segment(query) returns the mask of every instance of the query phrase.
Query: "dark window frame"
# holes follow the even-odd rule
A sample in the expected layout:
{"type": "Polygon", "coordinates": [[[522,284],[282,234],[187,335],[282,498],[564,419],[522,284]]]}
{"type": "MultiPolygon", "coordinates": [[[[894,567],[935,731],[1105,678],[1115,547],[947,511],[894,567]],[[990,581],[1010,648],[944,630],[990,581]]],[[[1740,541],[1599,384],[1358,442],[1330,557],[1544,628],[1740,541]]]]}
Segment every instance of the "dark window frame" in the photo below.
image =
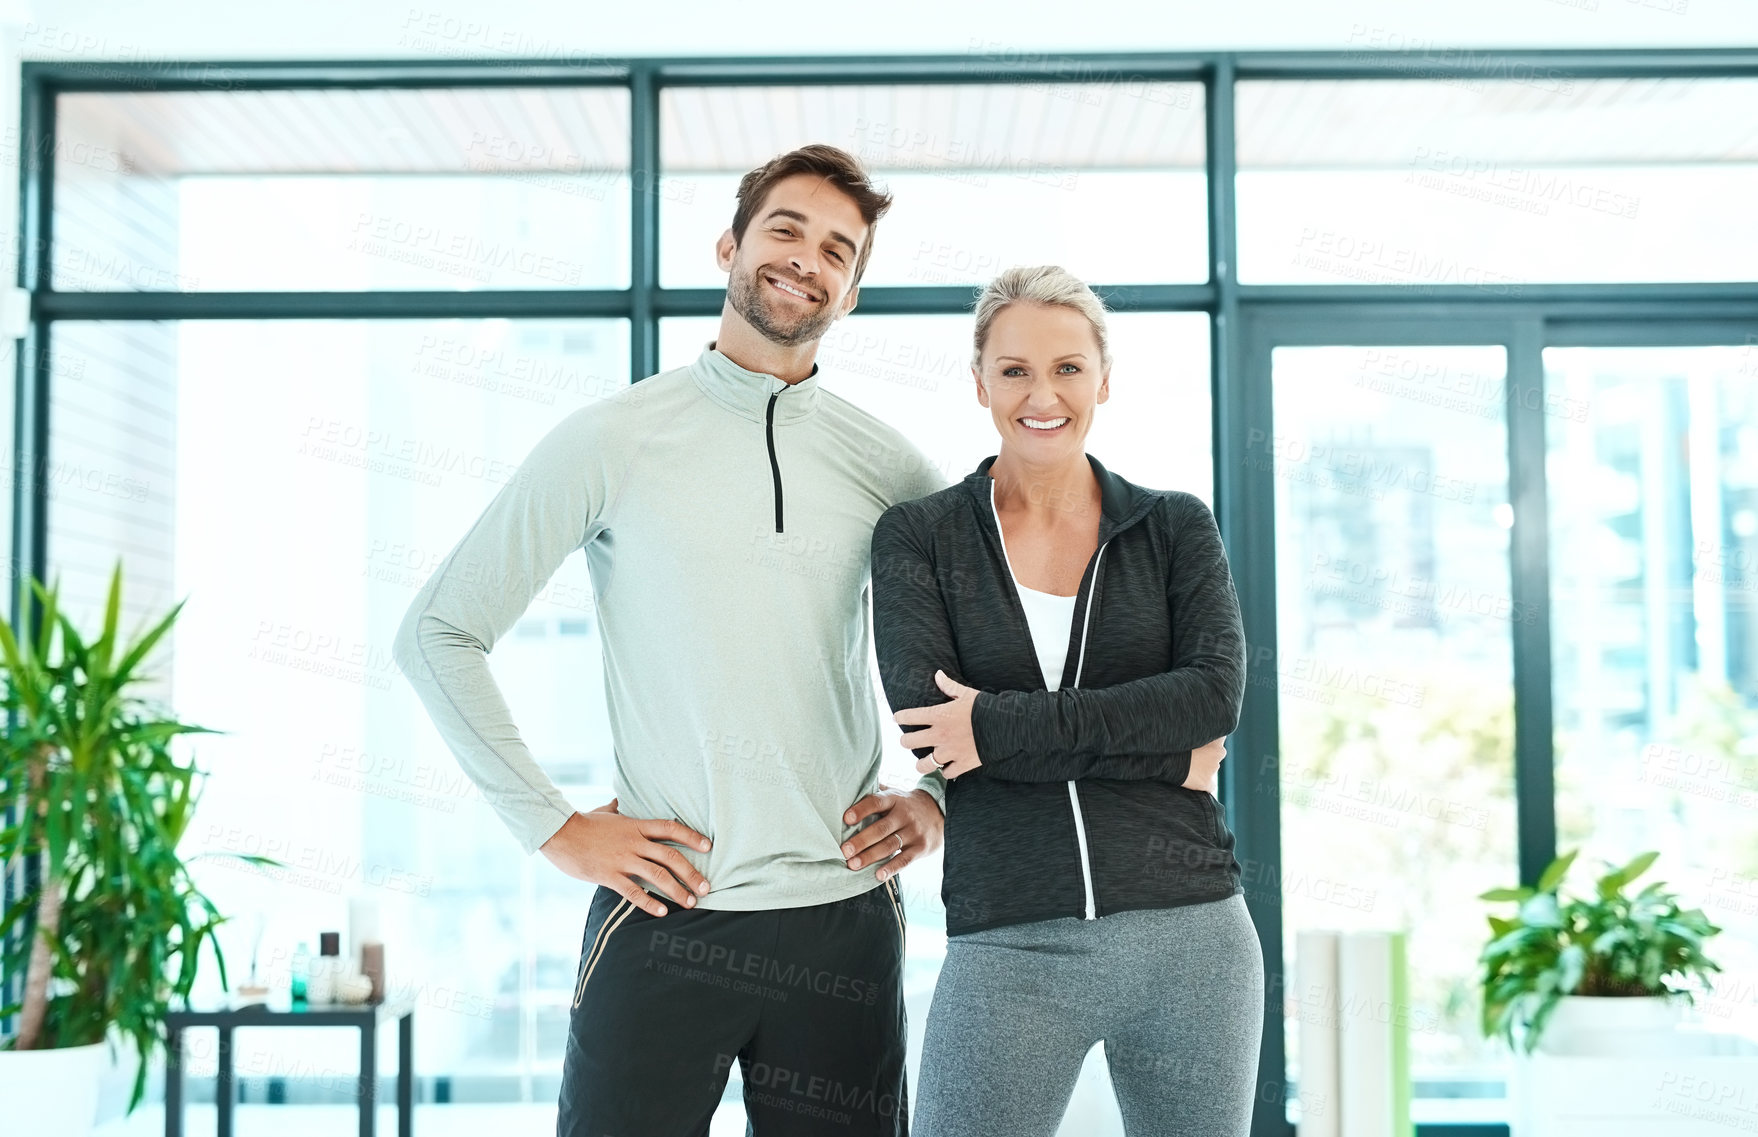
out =
{"type": "MultiPolygon", "coordinates": [[[[1544,422],[1520,395],[1543,387],[1542,352],[1546,346],[1583,343],[1636,345],[1758,342],[1758,281],[1718,284],[1555,284],[1524,286],[1516,302],[1467,286],[1241,285],[1236,279],[1234,84],[1245,79],[1347,79],[1670,78],[1758,77],[1758,49],[1495,51],[1436,47],[1412,51],[1124,53],[811,57],[587,57],[551,60],[87,63],[27,62],[22,65],[18,284],[30,293],[30,320],[16,363],[12,543],[16,583],[8,612],[14,627],[35,630],[42,615],[18,584],[23,572],[46,576],[47,487],[29,476],[26,456],[48,453],[53,324],[59,320],[507,318],[625,317],[630,321],[632,383],[657,371],[660,318],[719,313],[723,291],[659,286],[659,99],[666,86],[813,84],[1194,81],[1205,85],[1209,279],[1203,284],[1096,286],[1115,311],[1202,312],[1210,316],[1215,511],[1236,575],[1248,639],[1274,653],[1276,624],[1272,473],[1247,464],[1251,431],[1269,429],[1270,351],[1279,344],[1338,343],[1344,331],[1375,344],[1500,343],[1509,351],[1509,496],[1515,510],[1510,569],[1514,600],[1546,614],[1514,637],[1515,767],[1519,875],[1530,883],[1555,852],[1544,422]],[[55,96],[61,92],[226,91],[310,88],[545,86],[623,86],[631,92],[631,271],[629,288],[455,292],[294,293],[55,292],[51,287],[55,96]]],[[[1281,868],[1279,788],[1245,786],[1249,763],[1224,766],[1223,795],[1241,861],[1281,868]]],[[[1291,1137],[1284,1106],[1285,1037],[1279,997],[1268,1000],[1253,1137],[1291,1137]]],[[[873,314],[967,313],[969,287],[867,287],[861,310],[873,314]]],[[[1232,753],[1275,757],[1279,751],[1274,676],[1250,685],[1232,753]]],[[[1283,989],[1281,905],[1260,895],[1250,900],[1274,995],[1283,989]]],[[[1506,1133],[1504,1125],[1422,1126],[1420,1133],[1455,1137],[1506,1133]]]]}

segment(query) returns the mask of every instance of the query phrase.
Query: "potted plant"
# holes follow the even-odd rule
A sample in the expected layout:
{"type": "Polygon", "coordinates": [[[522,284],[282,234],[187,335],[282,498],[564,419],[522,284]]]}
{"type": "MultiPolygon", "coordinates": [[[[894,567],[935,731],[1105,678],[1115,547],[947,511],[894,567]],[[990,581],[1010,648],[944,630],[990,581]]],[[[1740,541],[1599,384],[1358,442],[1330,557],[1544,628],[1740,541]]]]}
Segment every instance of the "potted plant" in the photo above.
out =
{"type": "Polygon", "coordinates": [[[1719,966],[1704,955],[1704,942],[1721,931],[1698,909],[1685,910],[1662,882],[1651,882],[1631,897],[1624,890],[1653,864],[1659,853],[1647,852],[1600,877],[1593,897],[1562,899],[1559,887],[1579,852],[1572,851],[1550,863],[1534,887],[1502,888],[1483,893],[1480,899],[1519,905],[1513,918],[1488,917],[1493,936],[1482,952],[1483,1030],[1486,1037],[1501,1036],[1517,1053],[1564,1052],[1574,1043],[1617,1045],[1611,1034],[1665,1030],[1679,1020],[1680,1004],[1693,1002],[1692,981],[1707,989],[1719,966]]]}
{"type": "Polygon", "coordinates": [[[214,933],[222,918],[193,882],[178,849],[195,807],[196,769],[172,755],[170,744],[179,735],[214,731],[182,722],[136,693],[147,655],[171,630],[182,602],[130,644],[119,640],[122,568],[119,561],[111,578],[100,634],[89,642],[59,608],[58,589],[30,580],[42,616],[36,636],[18,636],[0,619],[4,703],[9,725],[0,741],[0,797],[11,809],[0,832],[0,862],[12,867],[34,859],[27,889],[0,916],[6,974],[24,977],[22,996],[0,1011],[13,1017],[14,1035],[0,1043],[0,1091],[9,1130],[41,1137],[88,1133],[93,1125],[99,1077],[108,1064],[104,1044],[124,1038],[139,1055],[129,1111],[143,1100],[148,1058],[162,1042],[164,1013],[189,996],[203,942],[212,945],[224,987],[224,965],[214,933]]]}
{"type": "Polygon", "coordinates": [[[1511,1086],[1514,1137],[1571,1137],[1601,1132],[1608,1116],[1654,1123],[1678,1137],[1699,1132],[1692,1093],[1702,1084],[1733,1085],[1751,1078],[1753,1049],[1731,1037],[1680,1029],[1684,1007],[1694,1002],[1693,986],[1707,991],[1719,966],[1704,954],[1705,942],[1721,931],[1698,909],[1683,909],[1677,896],[1656,880],[1631,895],[1626,889],[1653,865],[1658,853],[1646,852],[1600,877],[1590,897],[1563,897],[1560,886],[1578,854],[1572,851],[1550,863],[1534,887],[1500,888],[1482,894],[1481,900],[1518,905],[1513,917],[1489,916],[1491,938],[1481,953],[1484,1036],[1502,1038],[1516,1055],[1511,1086]]]}

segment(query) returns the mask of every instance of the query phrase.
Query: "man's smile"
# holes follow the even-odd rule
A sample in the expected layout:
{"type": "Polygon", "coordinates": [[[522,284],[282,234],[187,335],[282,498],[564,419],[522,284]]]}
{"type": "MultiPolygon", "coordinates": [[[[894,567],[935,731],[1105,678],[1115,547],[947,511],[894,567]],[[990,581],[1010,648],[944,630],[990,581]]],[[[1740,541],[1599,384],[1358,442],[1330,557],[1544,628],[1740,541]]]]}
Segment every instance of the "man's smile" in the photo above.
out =
{"type": "Polygon", "coordinates": [[[818,299],[799,287],[771,275],[764,278],[777,290],[810,303],[816,303],[818,299]]]}

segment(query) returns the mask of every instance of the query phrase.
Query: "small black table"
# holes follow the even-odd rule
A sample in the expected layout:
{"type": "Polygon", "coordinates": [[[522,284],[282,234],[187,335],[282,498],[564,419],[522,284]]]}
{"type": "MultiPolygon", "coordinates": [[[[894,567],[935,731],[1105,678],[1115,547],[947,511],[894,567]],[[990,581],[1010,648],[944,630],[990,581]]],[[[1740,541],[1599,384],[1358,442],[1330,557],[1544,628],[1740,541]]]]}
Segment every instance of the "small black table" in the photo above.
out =
{"type": "Polygon", "coordinates": [[[374,1137],[376,1123],[377,1045],[379,1026],[395,1021],[398,1027],[399,1059],[397,1078],[398,1137],[411,1137],[413,1108],[412,1021],[414,999],[408,997],[358,1005],[295,1005],[256,1003],[174,1011],[167,1016],[167,1066],[165,1100],[165,1137],[183,1137],[182,1041],[185,1030],[195,1027],[216,1027],[218,1032],[216,1099],[218,1116],[217,1137],[233,1137],[234,1088],[232,1034],[239,1027],[352,1027],[360,1030],[358,1095],[360,1137],[374,1137]]]}

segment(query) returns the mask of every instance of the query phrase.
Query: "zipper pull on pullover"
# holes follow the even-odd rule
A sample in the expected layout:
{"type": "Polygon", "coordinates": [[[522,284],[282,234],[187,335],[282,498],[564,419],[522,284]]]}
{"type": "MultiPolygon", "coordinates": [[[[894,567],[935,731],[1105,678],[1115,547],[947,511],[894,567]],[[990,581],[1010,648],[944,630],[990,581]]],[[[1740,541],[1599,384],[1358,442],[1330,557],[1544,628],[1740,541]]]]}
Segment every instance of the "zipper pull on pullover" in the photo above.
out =
{"type": "Polygon", "coordinates": [[[789,384],[769,373],[752,371],[736,363],[715,348],[714,341],[709,341],[691,370],[698,387],[715,402],[732,413],[764,426],[766,445],[772,479],[775,533],[784,532],[783,488],[775,437],[777,424],[798,423],[815,414],[819,409],[822,393],[819,388],[821,373],[817,363],[808,377],[789,384]],[[778,402],[783,394],[787,395],[787,403],[778,402]]]}
{"type": "Polygon", "coordinates": [[[778,534],[783,532],[783,498],[782,483],[774,439],[774,424],[775,408],[780,392],[770,394],[766,415],[766,438],[773,483],[775,519],[775,530],[778,534]]]}

